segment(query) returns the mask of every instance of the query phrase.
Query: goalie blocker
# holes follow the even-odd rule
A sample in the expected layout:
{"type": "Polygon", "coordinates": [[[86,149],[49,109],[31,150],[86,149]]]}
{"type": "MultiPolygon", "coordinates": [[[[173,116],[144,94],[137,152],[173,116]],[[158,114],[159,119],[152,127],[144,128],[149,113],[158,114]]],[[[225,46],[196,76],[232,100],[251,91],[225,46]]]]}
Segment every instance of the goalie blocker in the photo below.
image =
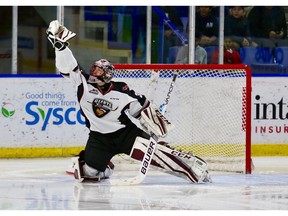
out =
{"type": "MultiPolygon", "coordinates": [[[[212,182],[209,174],[207,168],[207,163],[202,159],[196,156],[189,154],[184,153],[171,148],[167,143],[163,142],[159,142],[155,150],[154,154],[152,158],[151,165],[159,170],[195,183],[208,182],[212,182]]],[[[132,158],[140,161],[145,160],[144,155],[148,144],[149,146],[149,140],[139,137],[137,137],[133,146],[130,156],[132,158]]],[[[144,165],[141,170],[144,175],[147,171],[144,165]]]]}

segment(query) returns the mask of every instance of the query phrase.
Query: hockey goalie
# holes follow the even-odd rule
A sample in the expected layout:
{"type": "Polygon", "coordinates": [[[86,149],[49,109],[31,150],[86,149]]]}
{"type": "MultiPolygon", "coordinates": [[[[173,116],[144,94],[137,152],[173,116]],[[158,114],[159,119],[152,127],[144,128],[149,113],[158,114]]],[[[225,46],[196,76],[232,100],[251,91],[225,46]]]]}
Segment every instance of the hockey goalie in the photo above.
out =
{"type": "Polygon", "coordinates": [[[92,181],[99,181],[109,178],[112,174],[114,169],[114,165],[111,160],[116,154],[125,154],[136,160],[142,161],[142,165],[140,171],[141,177],[136,182],[141,182],[147,174],[150,165],[166,173],[183,178],[190,182],[196,183],[207,182],[211,181],[208,171],[207,163],[202,159],[194,155],[181,152],[171,148],[168,144],[162,141],[157,143],[159,137],[164,138],[173,127],[172,125],[159,110],[155,108],[145,96],[137,94],[124,82],[113,81],[114,71],[114,67],[108,60],[104,59],[96,60],[91,66],[87,74],[80,66],[69,48],[69,40],[77,35],[55,20],[50,23],[47,33],[48,39],[55,50],[56,66],[60,73],[63,77],[70,80],[76,87],[76,92],[82,115],[85,117],[86,125],[90,132],[85,148],[77,157],[73,158],[73,170],[74,176],[79,182],[92,181]],[[129,115],[140,120],[141,128],[137,127],[130,119],[129,115]]]}

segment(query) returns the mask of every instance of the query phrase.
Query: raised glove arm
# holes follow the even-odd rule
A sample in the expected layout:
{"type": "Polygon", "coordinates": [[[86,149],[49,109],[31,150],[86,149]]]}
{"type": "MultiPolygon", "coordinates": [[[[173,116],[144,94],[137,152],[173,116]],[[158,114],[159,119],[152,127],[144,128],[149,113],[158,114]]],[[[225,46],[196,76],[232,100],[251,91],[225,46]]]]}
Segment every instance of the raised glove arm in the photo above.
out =
{"type": "Polygon", "coordinates": [[[47,36],[48,34],[48,39],[51,43],[53,46],[53,48],[55,48],[59,50],[61,50],[65,49],[66,46],[69,46],[68,40],[69,40],[77,35],[76,34],[69,30],[64,26],[60,24],[58,20],[55,20],[51,21],[47,30],[46,29],[47,36]]]}

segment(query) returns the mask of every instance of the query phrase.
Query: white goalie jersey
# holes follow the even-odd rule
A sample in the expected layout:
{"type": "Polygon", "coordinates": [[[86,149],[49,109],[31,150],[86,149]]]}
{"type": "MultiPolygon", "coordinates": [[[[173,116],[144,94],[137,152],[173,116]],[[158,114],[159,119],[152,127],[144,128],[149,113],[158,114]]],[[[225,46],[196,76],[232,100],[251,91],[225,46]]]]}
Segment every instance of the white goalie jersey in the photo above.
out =
{"type": "Polygon", "coordinates": [[[114,82],[112,81],[107,85],[102,88],[93,83],[89,83],[89,75],[83,72],[80,68],[70,49],[67,46],[63,51],[55,50],[56,54],[56,66],[63,76],[70,79],[77,86],[77,98],[81,107],[81,111],[86,120],[86,125],[90,130],[102,133],[109,133],[114,132],[124,127],[131,122],[131,121],[125,113],[125,111],[128,111],[130,115],[139,119],[141,111],[148,107],[150,103],[145,96],[136,94],[133,90],[130,90],[127,84],[123,82],[114,82]]]}

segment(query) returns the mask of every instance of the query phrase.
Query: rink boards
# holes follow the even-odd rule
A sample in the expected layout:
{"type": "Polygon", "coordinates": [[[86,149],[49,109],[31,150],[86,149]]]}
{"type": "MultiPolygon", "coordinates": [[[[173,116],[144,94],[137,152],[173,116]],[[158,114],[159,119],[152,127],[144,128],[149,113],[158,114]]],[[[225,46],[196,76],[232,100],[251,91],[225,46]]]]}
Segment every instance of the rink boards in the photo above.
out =
{"type": "MultiPolygon", "coordinates": [[[[78,153],[83,147],[87,138],[88,132],[84,126],[84,120],[79,111],[74,88],[69,81],[56,76],[38,77],[29,76],[29,77],[0,77],[1,103],[0,125],[1,141],[0,146],[1,150],[0,154],[0,158],[21,157],[44,157],[69,156],[78,153]]],[[[288,133],[287,124],[286,126],[288,109],[287,106],[288,101],[287,96],[287,77],[272,77],[266,78],[262,77],[254,77],[252,83],[252,156],[265,155],[288,155],[288,145],[286,137],[288,133]],[[267,116],[263,115],[263,108],[265,105],[267,109],[267,116]]]]}

